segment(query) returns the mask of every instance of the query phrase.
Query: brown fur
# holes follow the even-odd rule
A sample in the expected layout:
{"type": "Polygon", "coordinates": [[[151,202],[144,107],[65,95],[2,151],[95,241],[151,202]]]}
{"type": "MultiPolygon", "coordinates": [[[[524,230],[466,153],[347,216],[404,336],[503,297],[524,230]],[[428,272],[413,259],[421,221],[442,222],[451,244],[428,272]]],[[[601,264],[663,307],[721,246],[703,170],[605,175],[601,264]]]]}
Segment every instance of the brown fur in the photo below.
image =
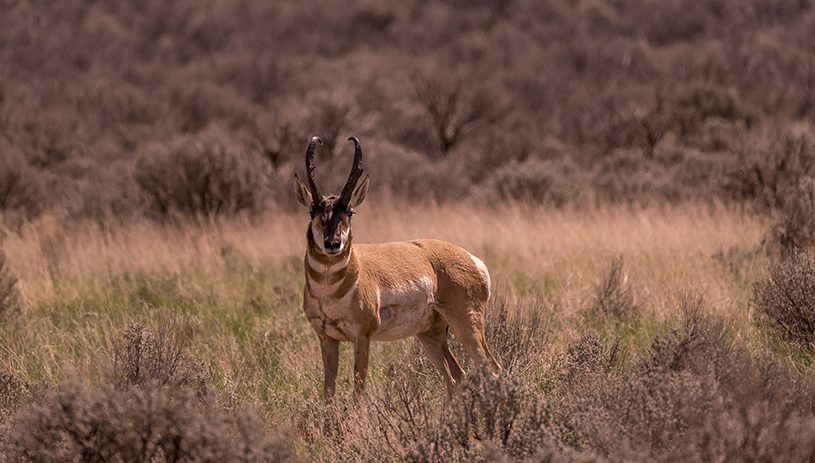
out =
{"type": "Polygon", "coordinates": [[[476,362],[488,362],[496,375],[502,368],[489,351],[484,335],[484,316],[490,294],[489,273],[482,262],[458,246],[439,240],[432,239],[374,244],[352,245],[350,222],[354,208],[364,200],[369,182],[367,177],[356,187],[362,173],[361,162],[362,154],[359,142],[354,136],[355,150],[354,167],[341,197],[322,195],[315,179],[313,156],[319,137],[313,137],[306,154],[309,188],[296,176],[295,192],[299,202],[309,208],[312,219],[307,233],[308,247],[304,261],[306,278],[303,302],[303,309],[312,327],[320,338],[325,377],[324,388],[326,401],[330,401],[335,392],[340,341],[349,341],[354,345],[355,398],[360,399],[367,374],[370,341],[394,340],[414,336],[419,340],[446,382],[448,401],[465,374],[447,346],[448,326],[476,362]]]}
{"type": "Polygon", "coordinates": [[[338,341],[351,341],[355,347],[355,396],[362,394],[367,370],[369,342],[373,340],[388,340],[416,336],[446,381],[448,398],[453,395],[464,374],[447,344],[447,330],[448,326],[462,343],[470,356],[477,362],[488,361],[496,374],[502,369],[488,349],[483,336],[484,317],[490,289],[472,256],[462,248],[440,240],[430,239],[379,244],[348,244],[346,251],[336,256],[324,255],[310,233],[309,246],[306,261],[306,286],[304,296],[304,311],[321,340],[325,370],[325,396],[328,401],[334,394],[338,355],[338,341]],[[325,278],[325,269],[341,265],[347,259],[347,265],[325,278]],[[392,334],[386,330],[392,320],[399,322],[392,334]],[[396,301],[383,308],[383,299],[396,301]],[[420,297],[418,304],[412,305],[411,297],[420,297]],[[420,300],[426,290],[429,296],[426,302],[420,300]],[[388,320],[381,319],[382,314],[388,314],[388,320]],[[398,302],[402,295],[405,303],[398,302]]]}

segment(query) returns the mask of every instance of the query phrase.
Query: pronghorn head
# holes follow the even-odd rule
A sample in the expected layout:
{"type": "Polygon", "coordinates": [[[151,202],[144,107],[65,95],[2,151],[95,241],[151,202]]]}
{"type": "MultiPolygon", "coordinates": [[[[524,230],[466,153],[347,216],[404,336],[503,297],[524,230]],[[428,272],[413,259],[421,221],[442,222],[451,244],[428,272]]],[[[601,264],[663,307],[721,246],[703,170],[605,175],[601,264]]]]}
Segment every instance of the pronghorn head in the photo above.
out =
{"type": "Polygon", "coordinates": [[[333,195],[323,196],[315,178],[314,151],[317,143],[323,144],[319,137],[313,137],[306,150],[306,163],[308,183],[308,188],[295,173],[295,190],[298,201],[309,209],[311,220],[309,233],[314,243],[322,253],[330,255],[338,254],[345,250],[350,240],[350,222],[354,207],[362,203],[366,195],[369,183],[368,175],[357,188],[357,184],[363,173],[361,165],[362,152],[359,140],[355,137],[348,138],[355,143],[355,155],[352,170],[340,196],[333,195]]]}

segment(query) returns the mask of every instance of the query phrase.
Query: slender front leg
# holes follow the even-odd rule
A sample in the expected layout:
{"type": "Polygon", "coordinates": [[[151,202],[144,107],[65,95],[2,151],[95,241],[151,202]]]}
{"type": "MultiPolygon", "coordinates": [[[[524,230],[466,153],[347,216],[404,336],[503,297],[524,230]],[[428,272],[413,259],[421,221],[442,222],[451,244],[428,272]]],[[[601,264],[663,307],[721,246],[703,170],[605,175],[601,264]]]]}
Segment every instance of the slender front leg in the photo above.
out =
{"type": "Polygon", "coordinates": [[[335,395],[336,383],[336,379],[338,371],[339,349],[339,341],[324,334],[320,336],[321,344],[321,350],[324,368],[324,396],[326,403],[330,403],[335,395]]]}
{"type": "Polygon", "coordinates": [[[370,339],[365,336],[361,336],[354,340],[354,374],[355,378],[354,389],[354,398],[358,403],[365,388],[365,382],[367,375],[369,356],[370,339]]]}

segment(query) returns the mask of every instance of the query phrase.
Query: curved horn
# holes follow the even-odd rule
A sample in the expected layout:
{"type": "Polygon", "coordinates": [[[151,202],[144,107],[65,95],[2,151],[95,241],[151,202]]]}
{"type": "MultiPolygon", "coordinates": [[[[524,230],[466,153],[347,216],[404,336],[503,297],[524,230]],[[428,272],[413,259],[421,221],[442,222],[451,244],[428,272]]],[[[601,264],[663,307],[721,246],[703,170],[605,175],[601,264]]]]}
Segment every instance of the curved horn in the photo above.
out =
{"type": "Polygon", "coordinates": [[[319,203],[323,197],[320,189],[316,182],[315,166],[314,161],[314,151],[317,143],[322,144],[320,137],[314,136],[309,143],[306,153],[306,163],[308,183],[312,194],[312,199],[315,203],[319,203]]]}
{"type": "Polygon", "coordinates": [[[346,206],[348,206],[357,183],[362,175],[363,171],[361,166],[362,152],[359,140],[354,135],[347,140],[355,142],[355,155],[352,169],[348,179],[342,191],[340,198],[340,203],[346,206]]]}

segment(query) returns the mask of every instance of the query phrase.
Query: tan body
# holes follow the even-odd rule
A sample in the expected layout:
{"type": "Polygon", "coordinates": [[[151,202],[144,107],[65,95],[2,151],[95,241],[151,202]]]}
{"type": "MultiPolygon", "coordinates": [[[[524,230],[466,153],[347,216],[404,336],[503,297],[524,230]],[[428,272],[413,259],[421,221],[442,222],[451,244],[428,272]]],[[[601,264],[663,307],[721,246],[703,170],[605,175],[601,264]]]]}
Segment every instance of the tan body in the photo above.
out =
{"type": "Polygon", "coordinates": [[[315,136],[307,149],[306,162],[309,179],[308,189],[298,177],[295,184],[298,201],[309,208],[311,219],[307,234],[308,246],[304,262],[306,276],[303,309],[320,340],[325,376],[324,390],[327,401],[334,396],[338,366],[340,341],[349,341],[354,345],[355,397],[360,398],[366,379],[371,341],[388,341],[416,336],[446,382],[449,400],[465,374],[447,346],[448,326],[476,362],[489,362],[496,375],[502,370],[488,349],[484,335],[484,319],[490,292],[490,276],[484,263],[460,247],[444,241],[431,239],[374,244],[352,244],[350,225],[353,208],[364,200],[369,182],[366,177],[358,188],[356,184],[362,173],[360,163],[362,155],[358,140],[352,136],[356,146],[354,169],[340,197],[322,195],[314,178],[313,151],[319,139],[315,136]]]}
{"type": "Polygon", "coordinates": [[[321,340],[326,370],[326,396],[333,396],[338,359],[338,341],[350,341],[355,347],[355,373],[357,377],[356,393],[361,392],[367,370],[369,343],[373,341],[388,341],[416,336],[447,383],[450,397],[463,376],[463,371],[447,347],[447,329],[448,325],[463,344],[471,357],[478,361],[490,361],[495,370],[500,371],[500,367],[489,351],[483,335],[484,315],[490,292],[489,274],[483,263],[460,247],[440,240],[426,239],[422,240],[376,244],[360,244],[347,247],[349,252],[334,256],[327,256],[319,251],[319,247],[310,245],[305,261],[307,279],[304,297],[304,311],[321,340]]]}

